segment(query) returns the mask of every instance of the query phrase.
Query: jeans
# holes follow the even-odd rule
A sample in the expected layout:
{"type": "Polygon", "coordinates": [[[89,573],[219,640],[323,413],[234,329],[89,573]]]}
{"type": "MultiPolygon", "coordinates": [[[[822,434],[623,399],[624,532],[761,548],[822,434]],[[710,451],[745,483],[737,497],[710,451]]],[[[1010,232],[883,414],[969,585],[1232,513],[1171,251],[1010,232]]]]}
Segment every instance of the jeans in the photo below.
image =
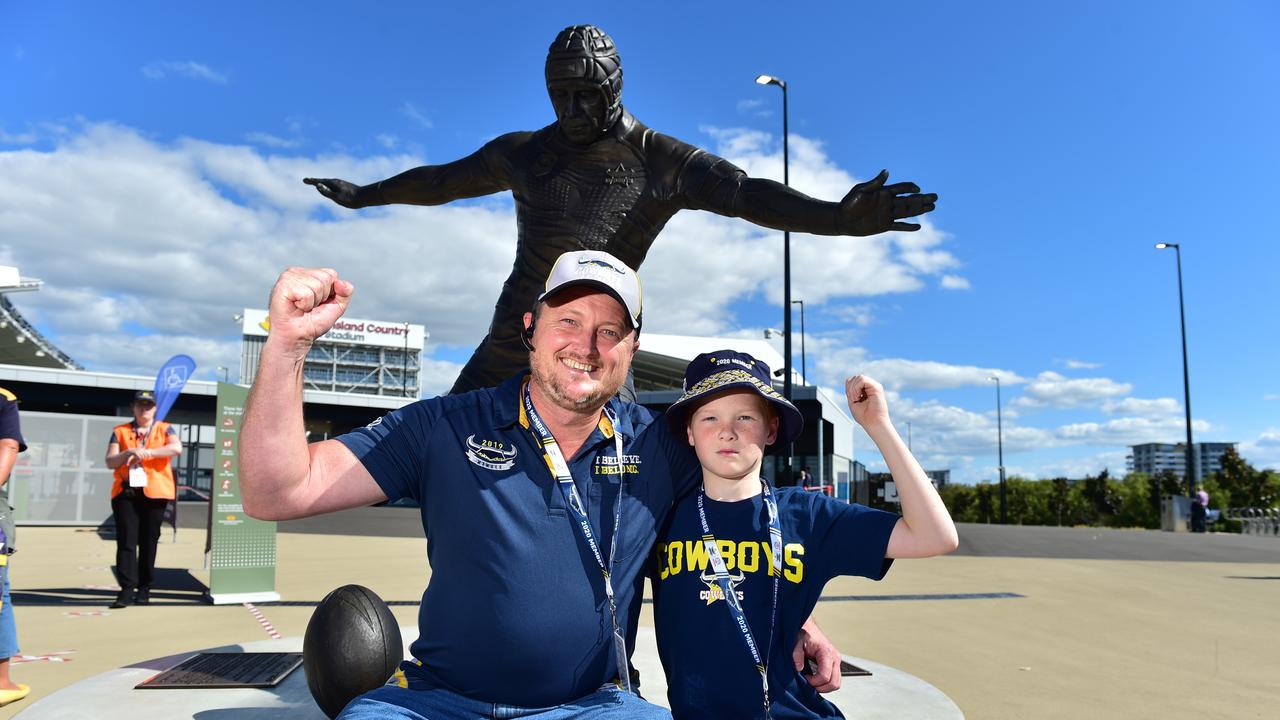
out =
{"type": "Polygon", "coordinates": [[[339,720],[370,720],[386,718],[403,718],[407,720],[504,720],[514,718],[528,718],[532,720],[566,720],[570,718],[597,720],[671,720],[671,712],[610,684],[589,695],[562,705],[543,708],[524,708],[474,700],[443,689],[417,690],[388,685],[359,696],[348,705],[339,716],[339,720]]]}
{"type": "Polygon", "coordinates": [[[3,589],[0,593],[0,601],[3,605],[0,609],[0,660],[8,659],[19,654],[16,625],[13,609],[10,600],[10,591],[8,567],[4,566],[0,568],[3,589]]]}

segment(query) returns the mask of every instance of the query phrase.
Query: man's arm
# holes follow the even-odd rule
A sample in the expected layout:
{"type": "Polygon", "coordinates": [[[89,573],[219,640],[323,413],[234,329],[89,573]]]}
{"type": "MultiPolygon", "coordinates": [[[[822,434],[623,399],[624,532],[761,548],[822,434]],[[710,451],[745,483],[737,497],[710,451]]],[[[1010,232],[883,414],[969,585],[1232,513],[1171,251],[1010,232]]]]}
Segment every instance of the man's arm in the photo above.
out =
{"type": "Polygon", "coordinates": [[[330,269],[289,268],[280,276],[269,298],[270,333],[264,345],[258,371],[248,399],[240,437],[241,489],[245,511],[252,517],[270,520],[290,519],[374,504],[388,498],[350,449],[334,439],[308,445],[305,434],[302,404],[302,366],[314,340],[329,330],[345,310],[355,288],[330,269]]]}
{"type": "Polygon", "coordinates": [[[314,186],[322,195],[345,207],[353,209],[390,204],[439,205],[460,199],[481,196],[509,189],[510,185],[504,167],[503,156],[527,133],[514,133],[494,140],[471,155],[456,161],[440,165],[421,166],[378,182],[362,186],[334,178],[304,178],[304,183],[314,186]]]}
{"type": "Polygon", "coordinates": [[[19,450],[19,444],[16,439],[8,438],[0,438],[0,487],[3,487],[7,482],[14,467],[19,450]]]}
{"type": "Polygon", "coordinates": [[[934,487],[895,429],[890,421],[883,387],[873,379],[859,375],[846,379],[846,391],[849,407],[854,418],[866,431],[882,454],[895,482],[903,513],[890,535],[886,554],[887,558],[923,558],[952,552],[958,545],[958,534],[948,511],[934,487]]]}

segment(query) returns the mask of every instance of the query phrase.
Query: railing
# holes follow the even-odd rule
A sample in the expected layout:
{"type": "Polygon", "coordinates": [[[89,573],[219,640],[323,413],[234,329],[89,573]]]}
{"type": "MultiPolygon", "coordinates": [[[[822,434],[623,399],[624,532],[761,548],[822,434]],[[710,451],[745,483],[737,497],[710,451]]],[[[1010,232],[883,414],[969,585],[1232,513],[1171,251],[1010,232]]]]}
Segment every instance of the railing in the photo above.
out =
{"type": "Polygon", "coordinates": [[[1242,533],[1247,534],[1270,536],[1280,536],[1280,508],[1228,508],[1225,513],[1228,518],[1240,521],[1242,526],[1242,533]]]}

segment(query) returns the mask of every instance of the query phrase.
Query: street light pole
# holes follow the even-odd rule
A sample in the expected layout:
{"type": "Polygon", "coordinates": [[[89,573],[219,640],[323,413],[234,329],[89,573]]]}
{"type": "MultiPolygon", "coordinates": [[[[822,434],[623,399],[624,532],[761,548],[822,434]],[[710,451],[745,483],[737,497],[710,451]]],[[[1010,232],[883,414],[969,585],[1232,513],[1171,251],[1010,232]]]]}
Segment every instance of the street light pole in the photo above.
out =
{"type": "Polygon", "coordinates": [[[801,341],[802,363],[802,370],[801,374],[802,384],[807,385],[807,358],[805,348],[805,335],[804,300],[792,300],[791,304],[797,304],[800,306],[801,320],[801,341]]]}
{"type": "Polygon", "coordinates": [[[224,366],[217,366],[217,371],[221,372],[222,378],[222,382],[227,383],[228,381],[228,374],[229,368],[224,366]]]}
{"type": "MultiPolygon", "coordinates": [[[[792,401],[791,306],[790,241],[790,233],[787,229],[784,233],[784,329],[784,383],[783,394],[788,401],[792,401]]],[[[783,100],[784,185],[789,186],[788,113],[788,100],[787,85],[784,80],[772,76],[761,74],[754,81],[761,85],[776,85],[782,90],[783,100]]],[[[794,450],[794,445],[789,443],[786,448],[784,462],[787,482],[791,481],[794,450]]]]}
{"type": "MultiPolygon", "coordinates": [[[[784,307],[786,311],[784,315],[784,395],[788,400],[792,400],[791,341],[791,314],[790,231],[784,231],[784,307]]],[[[782,90],[783,100],[783,138],[784,160],[784,185],[789,187],[788,108],[787,84],[783,79],[761,74],[754,81],[761,85],[776,85],[782,90]]],[[[790,457],[788,456],[788,467],[790,464],[790,457]]]]}
{"type": "Polygon", "coordinates": [[[1003,462],[1002,439],[1002,419],[1000,387],[1000,380],[998,376],[990,376],[989,379],[995,381],[997,393],[998,450],[999,480],[1000,520],[1001,524],[1007,524],[1006,495],[1006,487],[1005,468],[1003,462]]]}
{"type": "Polygon", "coordinates": [[[1180,244],[1174,243],[1157,243],[1154,248],[1159,249],[1173,248],[1175,250],[1177,269],[1183,366],[1184,384],[1184,397],[1186,432],[1186,477],[1188,497],[1193,499],[1195,495],[1195,471],[1190,398],[1188,361],[1184,303],[1180,256],[1180,244]]]}

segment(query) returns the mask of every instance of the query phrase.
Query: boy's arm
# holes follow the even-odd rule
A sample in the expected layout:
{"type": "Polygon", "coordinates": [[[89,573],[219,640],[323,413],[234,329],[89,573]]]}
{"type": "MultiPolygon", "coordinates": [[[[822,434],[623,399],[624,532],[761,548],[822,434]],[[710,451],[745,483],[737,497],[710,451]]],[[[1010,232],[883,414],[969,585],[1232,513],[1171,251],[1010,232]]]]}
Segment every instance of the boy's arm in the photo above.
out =
{"type": "Polygon", "coordinates": [[[883,387],[873,379],[859,375],[846,380],[846,392],[851,412],[873,441],[884,458],[896,485],[903,514],[891,534],[886,552],[887,558],[921,558],[949,553],[958,547],[958,535],[952,519],[936,490],[889,420],[883,387]]]}

